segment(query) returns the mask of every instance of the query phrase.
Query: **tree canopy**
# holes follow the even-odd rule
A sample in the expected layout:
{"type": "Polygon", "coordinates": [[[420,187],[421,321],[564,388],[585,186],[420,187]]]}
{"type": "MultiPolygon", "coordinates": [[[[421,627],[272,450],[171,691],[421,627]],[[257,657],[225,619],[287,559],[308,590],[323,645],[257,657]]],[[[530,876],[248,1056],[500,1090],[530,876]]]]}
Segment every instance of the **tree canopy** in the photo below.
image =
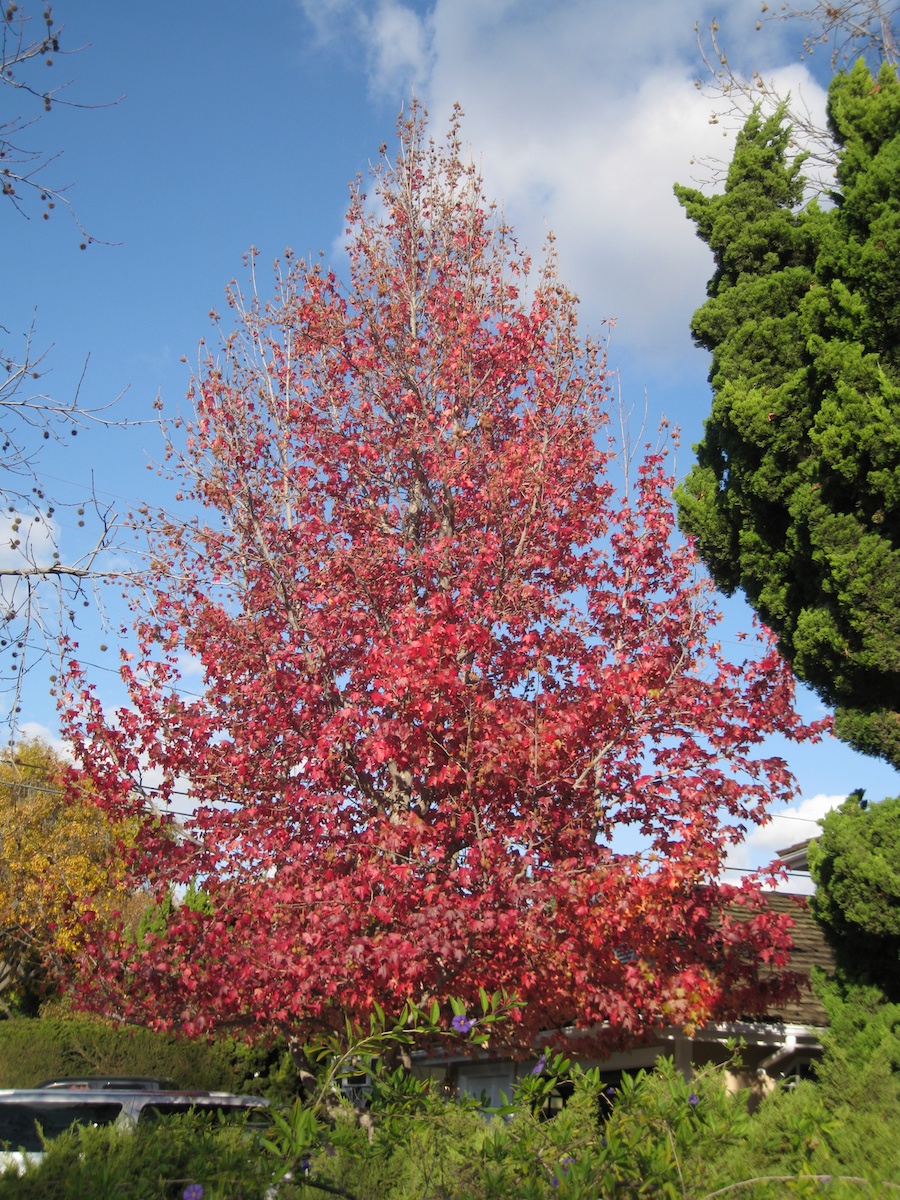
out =
{"type": "Polygon", "coordinates": [[[875,79],[861,61],[851,71],[835,76],[829,89],[828,121],[838,154],[833,205],[803,204],[803,159],[789,155],[790,131],[782,108],[768,118],[755,111],[738,138],[723,194],[708,196],[680,185],[675,192],[716,259],[707,302],[693,315],[692,330],[697,343],[711,351],[712,408],[693,468],[677,492],[681,528],[692,536],[718,587],[730,595],[740,588],[767,625],[798,676],[836,707],[836,733],[856,747],[900,766],[900,609],[900,331],[900,81],[887,63],[875,79]]]}
{"type": "Polygon", "coordinates": [[[834,948],[841,975],[846,982],[877,986],[894,1003],[900,1002],[900,797],[868,805],[855,794],[823,819],[823,835],[809,844],[809,867],[817,888],[810,902],[813,913],[823,925],[834,948]]]}
{"type": "Polygon", "coordinates": [[[104,813],[82,795],[67,800],[64,780],[66,765],[47,743],[34,739],[20,743],[0,761],[0,989],[8,999],[27,1006],[36,1002],[45,983],[55,975],[80,942],[80,928],[88,910],[106,917],[113,906],[123,907],[121,887],[124,876],[123,846],[128,840],[129,826],[110,822],[104,813]]]}
{"type": "Polygon", "coordinates": [[[598,345],[578,333],[576,300],[559,279],[552,255],[537,273],[486,198],[453,128],[445,146],[432,143],[417,112],[401,126],[399,158],[375,168],[375,197],[351,193],[346,286],[324,264],[288,257],[277,269],[274,299],[230,289],[233,322],[193,383],[194,418],[174,432],[169,461],[184,500],[183,518],[148,517],[157,587],[135,597],[139,654],[122,667],[131,702],[109,715],[72,654],[62,716],[99,803],[115,814],[141,813],[134,774],[151,767],[159,778],[158,803],[196,810],[183,837],[161,849],[159,828],[144,829],[139,870],[166,892],[195,880],[209,901],[202,911],[180,907],[140,941],[92,939],[86,999],[124,1019],[174,1024],[191,1031],[241,1023],[303,1034],[382,1007],[389,1011],[503,987],[528,1003],[521,1023],[499,1029],[527,1046],[537,1031],[575,1022],[610,1043],[633,1040],[660,1026],[758,1010],[789,942],[789,921],[757,908],[758,890],[715,885],[729,847],[794,787],[784,763],[758,749],[769,733],[815,737],[792,710],[793,679],[765,635],[745,663],[729,662],[711,639],[717,612],[692,550],[677,541],[664,451],[648,448],[629,464],[612,441],[605,365],[598,345]],[[186,661],[202,670],[185,691],[180,675],[186,661]]]}

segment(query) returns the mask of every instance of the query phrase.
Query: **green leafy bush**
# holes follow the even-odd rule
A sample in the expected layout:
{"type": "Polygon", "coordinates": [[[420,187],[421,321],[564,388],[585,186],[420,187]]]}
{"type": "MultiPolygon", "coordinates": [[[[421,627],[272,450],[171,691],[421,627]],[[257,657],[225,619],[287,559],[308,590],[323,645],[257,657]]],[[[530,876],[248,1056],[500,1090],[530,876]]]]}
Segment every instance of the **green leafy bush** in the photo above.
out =
{"type": "Polygon", "coordinates": [[[810,1082],[772,1094],[751,1116],[744,1096],[728,1093],[722,1071],[712,1070],[687,1083],[670,1061],[623,1081],[611,1094],[597,1071],[584,1071],[554,1059],[550,1073],[524,1079],[511,1103],[488,1113],[473,1100],[447,1101],[439,1091],[398,1071],[386,1072],[375,1088],[368,1123],[344,1100],[327,1117],[299,1101],[290,1112],[275,1113],[271,1131],[261,1136],[245,1130],[216,1130],[204,1122],[179,1117],[133,1133],[107,1129],[79,1129],[52,1143],[42,1164],[19,1179],[0,1178],[0,1200],[47,1200],[70,1197],[97,1200],[180,1200],[189,1185],[203,1186],[203,1200],[246,1200],[277,1195],[278,1200],[311,1200],[337,1194],[352,1200],[644,1200],[716,1200],[722,1196],[762,1200],[814,1196],[832,1200],[900,1194],[897,1153],[889,1145],[899,1112],[876,1107],[854,1115],[826,1104],[826,1093],[810,1082]],[[557,1084],[559,1067],[567,1070],[573,1092],[563,1112],[549,1121],[542,1114],[542,1103],[557,1084]]]}
{"type": "Polygon", "coordinates": [[[340,1118],[317,1128],[301,1121],[303,1153],[293,1159],[306,1166],[307,1195],[323,1195],[330,1189],[356,1200],[555,1200],[643,1200],[648,1197],[706,1200],[725,1195],[770,1200],[788,1196],[864,1197],[900,1193],[897,1155],[886,1143],[885,1129],[896,1128],[900,1108],[893,1109],[891,1126],[885,1126],[883,1109],[848,1120],[846,1108],[831,1110],[814,1083],[777,1091],[751,1115],[746,1096],[728,1093],[723,1071],[713,1069],[687,1082],[667,1059],[653,1071],[624,1077],[618,1089],[607,1089],[598,1071],[582,1071],[556,1059],[549,1074],[522,1080],[513,1103],[489,1114],[474,1102],[448,1103],[427,1088],[420,1089],[411,1105],[394,1101],[380,1111],[373,1106],[371,1128],[362,1128],[349,1104],[340,1118]],[[557,1084],[560,1066],[566,1071],[573,1090],[564,1111],[549,1121],[542,1114],[542,1103],[557,1084]]]}

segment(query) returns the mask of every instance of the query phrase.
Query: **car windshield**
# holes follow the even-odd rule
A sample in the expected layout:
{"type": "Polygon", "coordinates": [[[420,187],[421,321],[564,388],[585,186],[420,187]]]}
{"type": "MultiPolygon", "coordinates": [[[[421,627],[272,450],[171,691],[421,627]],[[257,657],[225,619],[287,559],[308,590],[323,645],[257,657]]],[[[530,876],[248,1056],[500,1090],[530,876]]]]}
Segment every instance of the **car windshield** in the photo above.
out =
{"type": "Polygon", "coordinates": [[[89,1125],[98,1126],[113,1124],[120,1116],[123,1107],[121,1103],[85,1104],[74,1101],[70,1104],[19,1103],[14,1105],[0,1105],[0,1144],[8,1149],[38,1152],[43,1149],[40,1129],[48,1140],[58,1136],[74,1125],[89,1125]]]}

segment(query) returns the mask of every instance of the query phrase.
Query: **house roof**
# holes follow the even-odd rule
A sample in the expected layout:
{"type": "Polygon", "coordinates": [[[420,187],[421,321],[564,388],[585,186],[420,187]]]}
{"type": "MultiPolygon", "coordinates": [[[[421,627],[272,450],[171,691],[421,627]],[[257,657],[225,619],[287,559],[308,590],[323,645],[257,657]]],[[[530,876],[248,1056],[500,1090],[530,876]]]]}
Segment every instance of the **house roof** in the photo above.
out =
{"type": "Polygon", "coordinates": [[[777,851],[777,857],[790,869],[804,871],[809,871],[807,852],[810,842],[818,839],[814,838],[809,838],[777,851]]]}

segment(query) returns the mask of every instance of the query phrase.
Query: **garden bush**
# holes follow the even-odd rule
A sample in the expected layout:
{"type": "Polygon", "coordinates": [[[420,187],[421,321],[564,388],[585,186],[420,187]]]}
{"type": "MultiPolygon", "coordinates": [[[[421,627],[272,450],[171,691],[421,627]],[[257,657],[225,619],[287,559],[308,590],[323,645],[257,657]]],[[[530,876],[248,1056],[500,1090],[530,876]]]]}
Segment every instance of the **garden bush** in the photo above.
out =
{"type": "Polygon", "coordinates": [[[360,1200],[595,1200],[599,1197],[636,1200],[652,1197],[697,1200],[726,1192],[756,1200],[823,1194],[836,1198],[883,1195],[882,1180],[893,1178],[872,1162],[844,1164],[836,1121],[831,1123],[830,1139],[821,1135],[827,1119],[811,1085],[797,1097],[782,1092],[750,1116],[745,1097],[728,1094],[721,1072],[712,1072],[688,1084],[667,1060],[653,1072],[625,1078],[611,1096],[596,1072],[573,1072],[573,1093],[565,1109],[552,1120],[543,1120],[529,1081],[511,1111],[488,1121],[471,1106],[431,1105],[404,1126],[393,1116],[377,1127],[372,1142],[350,1120],[329,1130],[327,1144],[309,1155],[311,1178],[360,1200]],[[856,1182],[838,1177],[853,1174],[856,1182]]]}
{"type": "MultiPolygon", "coordinates": [[[[831,1021],[819,1082],[780,1087],[751,1114],[747,1095],[728,1092],[724,1070],[711,1067],[687,1081],[668,1059],[611,1087],[598,1070],[572,1066],[562,1055],[545,1054],[508,1103],[489,1109],[470,1097],[448,1100],[441,1086],[389,1065],[421,1035],[441,1036],[444,1020],[440,1012],[410,1009],[392,1026],[378,1010],[367,1029],[352,1026],[306,1049],[306,1061],[321,1074],[305,1076],[306,1093],[291,1105],[273,1103],[268,1129],[220,1130],[185,1117],[135,1131],[78,1129],[51,1144],[43,1162],[20,1179],[0,1179],[0,1199],[171,1197],[238,1200],[262,1196],[293,1200],[339,1195],[351,1200],[712,1200],[725,1196],[760,1200],[813,1196],[834,1200],[900,1195],[900,1088],[898,1084],[900,1011],[869,993],[832,989],[826,995],[831,1021]],[[370,1074],[369,1106],[361,1110],[340,1097],[339,1081],[362,1070],[370,1074]],[[564,1110],[548,1120],[547,1100],[562,1084],[569,1099],[564,1110]]],[[[34,1042],[31,1066],[22,1057],[19,1070],[32,1069],[53,1032],[67,1047],[66,1070],[126,1070],[173,1074],[186,1083],[183,1051],[208,1051],[205,1069],[230,1072],[233,1080],[265,1081],[272,1095],[288,1096],[297,1079],[283,1047],[253,1048],[218,1043],[212,1048],[134,1034],[126,1061],[112,1054],[121,1033],[88,1022],[23,1022],[47,1028],[44,1042],[34,1042]],[[134,1045],[157,1048],[156,1057],[143,1059],[134,1045]]],[[[509,1001],[484,994],[482,1017],[455,1016],[444,1036],[473,1038],[472,1052],[485,1042],[491,1022],[506,1018],[509,1001]]],[[[55,1074],[45,1057],[39,1061],[43,1073],[55,1074]]]]}
{"type": "Polygon", "coordinates": [[[449,1102],[438,1092],[397,1072],[387,1073],[373,1090],[372,1125],[367,1129],[349,1104],[343,1102],[326,1120],[298,1101],[293,1110],[275,1116],[272,1133],[213,1128],[208,1122],[176,1117],[137,1132],[87,1128],[53,1141],[43,1162],[20,1179],[0,1178],[0,1200],[174,1200],[202,1194],[204,1200],[257,1200],[276,1182],[278,1200],[322,1200],[332,1194],[358,1200],[710,1200],[726,1195],[748,1200],[814,1196],[832,1200],[900,1195],[898,1159],[882,1129],[884,1109],[858,1113],[854,1122],[828,1106],[814,1083],[778,1090],[750,1115],[745,1096],[728,1094],[721,1070],[710,1070],[687,1083],[668,1060],[651,1072],[623,1078],[617,1090],[606,1088],[598,1072],[571,1069],[572,1098],[558,1116],[544,1120],[540,1104],[557,1081],[553,1073],[524,1079],[512,1104],[488,1113],[473,1100],[449,1102]],[[286,1168],[293,1176],[277,1181],[286,1168]]]}

